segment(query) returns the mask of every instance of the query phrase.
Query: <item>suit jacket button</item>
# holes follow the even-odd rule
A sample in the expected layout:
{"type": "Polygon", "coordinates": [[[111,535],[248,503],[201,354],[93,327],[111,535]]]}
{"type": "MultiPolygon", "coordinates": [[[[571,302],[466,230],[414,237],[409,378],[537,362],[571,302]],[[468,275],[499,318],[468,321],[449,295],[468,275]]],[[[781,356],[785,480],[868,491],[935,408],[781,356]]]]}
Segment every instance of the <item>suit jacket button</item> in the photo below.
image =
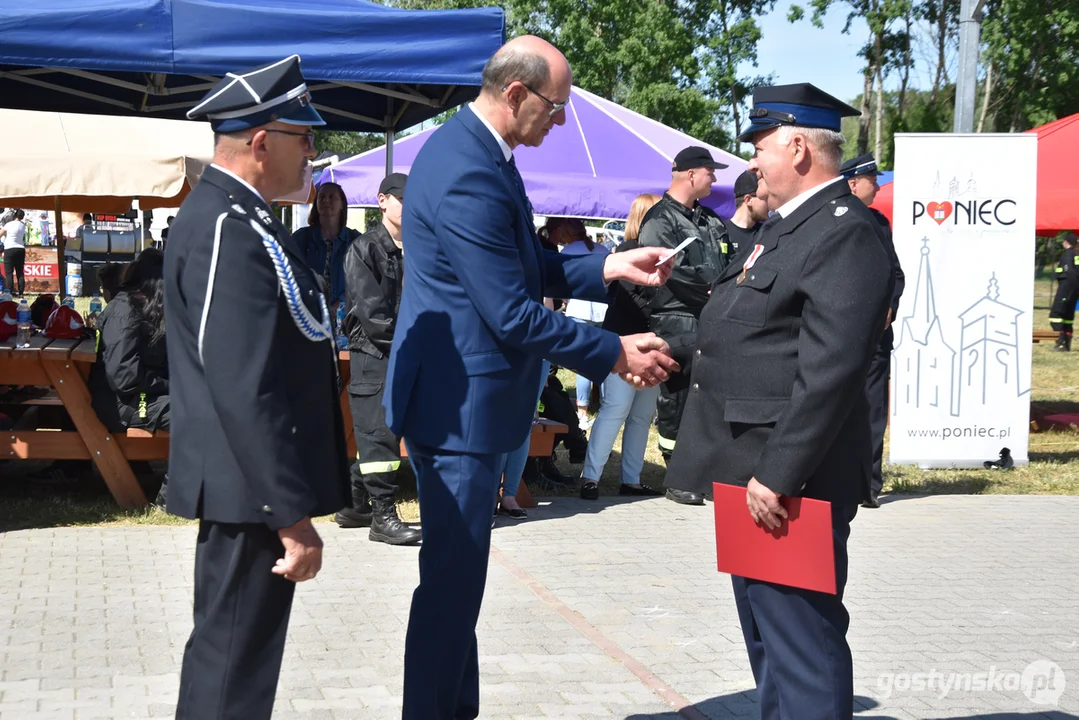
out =
{"type": "Polygon", "coordinates": [[[272,507],[268,505],[264,505],[262,508],[262,512],[272,515],[273,513],[272,507]]]}

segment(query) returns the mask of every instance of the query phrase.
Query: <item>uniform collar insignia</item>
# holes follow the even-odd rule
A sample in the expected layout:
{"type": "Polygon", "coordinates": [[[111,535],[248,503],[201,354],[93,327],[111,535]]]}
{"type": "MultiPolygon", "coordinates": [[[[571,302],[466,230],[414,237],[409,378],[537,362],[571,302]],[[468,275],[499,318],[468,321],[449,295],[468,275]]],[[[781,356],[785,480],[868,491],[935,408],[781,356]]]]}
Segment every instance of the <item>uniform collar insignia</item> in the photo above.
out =
{"type": "Polygon", "coordinates": [[[834,213],[835,217],[840,217],[844,215],[849,209],[845,206],[836,206],[834,213]]]}
{"type": "Polygon", "coordinates": [[[256,207],[256,213],[259,217],[262,222],[266,225],[270,225],[272,223],[273,217],[271,214],[264,209],[260,207],[256,207]]]}
{"type": "Polygon", "coordinates": [[[242,215],[246,215],[246,211],[240,204],[234,204],[231,206],[233,210],[242,215]]]}

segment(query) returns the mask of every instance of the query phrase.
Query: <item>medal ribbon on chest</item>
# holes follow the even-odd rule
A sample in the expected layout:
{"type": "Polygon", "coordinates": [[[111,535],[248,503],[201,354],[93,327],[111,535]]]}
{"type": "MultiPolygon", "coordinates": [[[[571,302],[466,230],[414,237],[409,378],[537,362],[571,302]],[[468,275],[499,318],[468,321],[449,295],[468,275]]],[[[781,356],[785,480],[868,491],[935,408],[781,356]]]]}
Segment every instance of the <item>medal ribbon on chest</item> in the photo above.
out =
{"type": "Polygon", "coordinates": [[[755,244],[754,248],[744,264],[742,272],[736,280],[737,284],[741,284],[745,280],[748,270],[753,267],[756,261],[763,252],[764,248],[763,244],[755,244]]]}

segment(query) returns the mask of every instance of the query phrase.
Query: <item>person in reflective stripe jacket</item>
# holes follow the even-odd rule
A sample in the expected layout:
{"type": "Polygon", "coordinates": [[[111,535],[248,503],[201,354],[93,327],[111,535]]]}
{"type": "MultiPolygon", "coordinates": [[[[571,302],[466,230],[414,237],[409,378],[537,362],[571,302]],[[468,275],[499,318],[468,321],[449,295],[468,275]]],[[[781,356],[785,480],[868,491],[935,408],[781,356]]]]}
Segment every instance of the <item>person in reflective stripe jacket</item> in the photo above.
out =
{"type": "Polygon", "coordinates": [[[377,197],[383,220],[371,230],[353,241],[344,260],[346,313],[343,328],[349,340],[351,374],[349,397],[358,457],[351,470],[352,506],[337,513],[334,520],[342,527],[370,527],[369,539],[393,545],[413,545],[421,540],[421,532],[402,523],[396,511],[397,472],[401,464],[400,439],[387,427],[382,400],[386,373],[402,291],[401,206],[407,175],[393,172],[383,180],[377,197]]]}
{"type": "Polygon", "coordinates": [[[1054,350],[1067,352],[1071,350],[1076,304],[1079,300],[1079,257],[1076,250],[1076,237],[1074,233],[1067,233],[1063,239],[1063,250],[1055,269],[1055,278],[1059,284],[1050,313],[1051,328],[1059,333],[1054,350]]]}

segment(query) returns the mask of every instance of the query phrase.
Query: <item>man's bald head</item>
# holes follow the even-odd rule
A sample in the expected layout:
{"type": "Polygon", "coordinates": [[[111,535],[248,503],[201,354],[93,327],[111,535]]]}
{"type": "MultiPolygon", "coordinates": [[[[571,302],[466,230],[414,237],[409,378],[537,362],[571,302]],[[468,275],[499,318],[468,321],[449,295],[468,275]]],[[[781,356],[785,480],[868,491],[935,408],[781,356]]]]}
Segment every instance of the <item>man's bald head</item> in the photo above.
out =
{"type": "Polygon", "coordinates": [[[506,43],[489,59],[483,70],[482,77],[482,92],[496,96],[501,93],[502,89],[515,80],[535,89],[544,88],[551,84],[561,84],[570,74],[569,63],[560,51],[548,42],[539,37],[527,35],[518,37],[506,43]]]}

